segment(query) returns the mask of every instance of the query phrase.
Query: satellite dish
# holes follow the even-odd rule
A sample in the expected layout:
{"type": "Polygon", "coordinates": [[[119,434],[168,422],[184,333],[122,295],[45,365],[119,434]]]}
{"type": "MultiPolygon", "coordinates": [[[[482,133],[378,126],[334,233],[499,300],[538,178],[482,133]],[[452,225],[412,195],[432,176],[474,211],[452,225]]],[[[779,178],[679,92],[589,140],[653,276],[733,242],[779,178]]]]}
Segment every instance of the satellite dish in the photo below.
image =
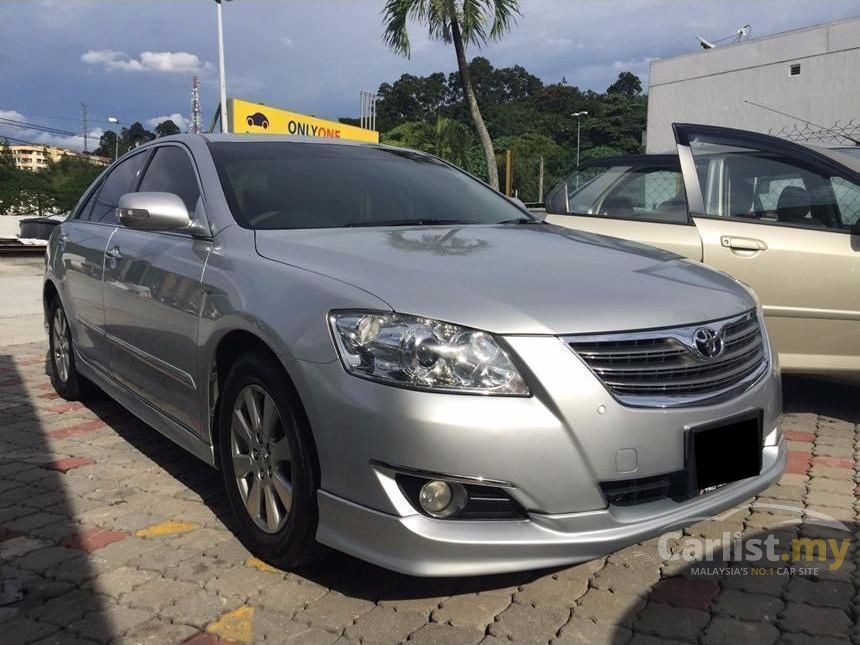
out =
{"type": "Polygon", "coordinates": [[[713,43],[707,40],[701,36],[697,36],[697,39],[702,48],[707,50],[708,49],[716,48],[718,46],[713,43]]]}

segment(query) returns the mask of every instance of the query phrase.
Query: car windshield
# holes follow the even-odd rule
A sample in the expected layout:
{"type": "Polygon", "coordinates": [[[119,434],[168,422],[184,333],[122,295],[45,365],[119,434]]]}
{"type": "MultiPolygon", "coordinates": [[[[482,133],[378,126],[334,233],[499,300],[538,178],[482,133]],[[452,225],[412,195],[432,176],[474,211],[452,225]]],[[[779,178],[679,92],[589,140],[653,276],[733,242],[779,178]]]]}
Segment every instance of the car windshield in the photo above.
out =
{"type": "Polygon", "coordinates": [[[240,225],[256,229],[291,229],[450,224],[496,224],[522,220],[527,214],[504,197],[480,182],[432,157],[411,151],[367,146],[275,142],[214,142],[209,145],[232,212],[240,225]]]}

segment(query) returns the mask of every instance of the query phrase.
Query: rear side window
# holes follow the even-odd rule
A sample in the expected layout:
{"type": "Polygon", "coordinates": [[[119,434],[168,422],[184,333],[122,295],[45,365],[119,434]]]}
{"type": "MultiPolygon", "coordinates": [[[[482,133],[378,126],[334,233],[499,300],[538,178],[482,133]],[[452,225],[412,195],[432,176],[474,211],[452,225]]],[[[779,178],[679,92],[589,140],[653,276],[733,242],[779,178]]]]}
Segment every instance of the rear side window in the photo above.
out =
{"type": "Polygon", "coordinates": [[[134,191],[136,183],[146,157],[146,153],[139,153],[119,163],[110,173],[104,181],[96,196],[92,209],[85,206],[79,214],[79,219],[97,222],[116,223],[115,211],[122,195],[134,191]]]}
{"type": "Polygon", "coordinates": [[[682,176],[679,169],[659,167],[635,166],[617,166],[605,167],[589,166],[575,172],[564,180],[560,190],[554,190],[547,203],[547,212],[559,214],[584,215],[595,215],[613,218],[687,224],[686,198],[682,176]]]}
{"type": "Polygon", "coordinates": [[[152,160],[146,170],[139,188],[139,192],[165,192],[175,194],[183,200],[190,214],[194,214],[198,207],[198,201],[200,197],[200,189],[195,172],[188,154],[182,149],[176,146],[164,146],[157,149],[152,160]]]}

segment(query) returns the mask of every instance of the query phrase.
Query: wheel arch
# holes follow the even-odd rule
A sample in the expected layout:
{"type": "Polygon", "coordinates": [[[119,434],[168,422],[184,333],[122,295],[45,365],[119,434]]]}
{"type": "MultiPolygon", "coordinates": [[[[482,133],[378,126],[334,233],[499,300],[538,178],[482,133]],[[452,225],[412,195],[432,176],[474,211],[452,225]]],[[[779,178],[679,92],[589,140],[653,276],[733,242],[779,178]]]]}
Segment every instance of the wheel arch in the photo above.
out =
{"type": "MultiPolygon", "coordinates": [[[[315,436],[303,403],[293,379],[277,354],[268,343],[259,336],[245,329],[232,329],[219,338],[209,361],[208,382],[208,405],[210,440],[213,447],[217,446],[221,408],[221,399],[220,394],[223,390],[226,379],[232,366],[238,359],[251,353],[258,353],[272,359],[284,376],[296,405],[295,414],[300,418],[300,426],[307,429],[308,441],[313,454],[316,483],[319,487],[320,468],[315,436]]],[[[218,450],[215,449],[215,467],[220,469],[218,450]]]]}
{"type": "Polygon", "coordinates": [[[46,279],[44,283],[42,293],[43,309],[47,322],[47,313],[51,303],[55,298],[60,300],[60,295],[59,290],[51,279],[46,279]]]}

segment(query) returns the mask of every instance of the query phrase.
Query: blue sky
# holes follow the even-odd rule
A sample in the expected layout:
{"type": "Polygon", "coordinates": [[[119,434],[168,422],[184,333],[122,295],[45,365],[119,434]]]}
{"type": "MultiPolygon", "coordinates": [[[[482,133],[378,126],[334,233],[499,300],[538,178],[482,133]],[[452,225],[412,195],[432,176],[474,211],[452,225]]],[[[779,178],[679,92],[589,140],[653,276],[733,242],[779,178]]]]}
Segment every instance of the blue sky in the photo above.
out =
{"type": "MultiPolygon", "coordinates": [[[[44,124],[63,130],[80,131],[80,101],[89,104],[91,135],[96,136],[109,127],[107,116],[117,116],[125,124],[179,114],[178,120],[189,117],[191,74],[199,74],[205,126],[217,102],[217,58],[214,1],[208,0],[3,0],[0,4],[0,20],[4,26],[0,54],[0,118],[44,124]]],[[[860,0],[521,0],[522,15],[512,33],[501,42],[468,52],[487,56],[496,67],[520,64],[549,83],[565,77],[570,84],[603,91],[622,70],[633,70],[647,83],[648,61],[697,49],[696,35],[715,40],[731,35],[740,25],[751,24],[753,38],[860,14],[860,0]]],[[[421,74],[455,69],[452,48],[428,40],[422,28],[412,26],[413,56],[407,60],[388,51],[381,41],[380,12],[384,0],[237,0],[224,5],[228,94],[330,118],[358,114],[360,90],[372,90],[404,73],[421,74]]],[[[81,147],[82,139],[0,126],[0,136],[81,147]]]]}

